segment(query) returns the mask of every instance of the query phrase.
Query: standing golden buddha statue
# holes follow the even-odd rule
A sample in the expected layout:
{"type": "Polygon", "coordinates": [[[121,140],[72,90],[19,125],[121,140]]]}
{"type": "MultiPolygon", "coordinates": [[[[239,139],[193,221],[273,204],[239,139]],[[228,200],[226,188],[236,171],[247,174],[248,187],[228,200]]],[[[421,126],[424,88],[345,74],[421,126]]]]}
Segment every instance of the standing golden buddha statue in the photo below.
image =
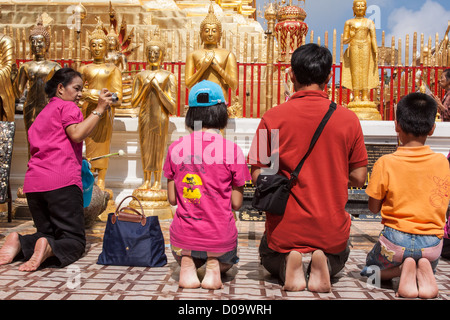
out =
{"type": "Polygon", "coordinates": [[[370,89],[377,88],[379,83],[377,60],[378,56],[378,51],[375,25],[373,21],[365,17],[367,6],[366,0],[353,0],[353,6],[354,18],[347,20],[344,27],[343,44],[350,44],[344,54],[342,85],[347,88],[351,89],[353,93],[352,101],[348,104],[348,108],[354,111],[361,120],[381,120],[381,116],[374,102],[370,100],[370,89]]]}
{"type": "MultiPolygon", "coordinates": [[[[43,25],[42,19],[39,18],[36,25],[30,30],[29,38],[30,44],[30,50],[33,55],[33,60],[25,63],[20,66],[18,73],[13,82],[13,87],[16,98],[20,98],[26,89],[28,89],[25,102],[23,106],[23,115],[26,133],[38,115],[48,103],[48,99],[45,93],[45,84],[61,66],[57,63],[50,60],[46,60],[46,55],[47,51],[50,47],[50,35],[48,31],[43,25]]],[[[28,145],[28,158],[30,157],[28,145]]]]}
{"type": "MultiPolygon", "coordinates": [[[[138,122],[141,155],[144,174],[144,183],[132,193],[140,200],[146,215],[156,215],[162,219],[173,218],[172,208],[167,200],[167,190],[161,190],[161,182],[163,163],[168,139],[169,115],[176,113],[177,79],[172,73],[161,68],[165,53],[165,43],[156,39],[150,41],[146,47],[147,61],[147,69],[138,73],[133,81],[132,102],[132,107],[140,107],[138,122]],[[152,184],[152,173],[154,178],[152,184]]],[[[139,208],[139,204],[132,200],[129,206],[139,208]]]]}
{"type": "MultiPolygon", "coordinates": [[[[85,118],[89,116],[94,109],[95,111],[98,101],[99,93],[102,88],[106,88],[111,92],[116,93],[118,99],[112,104],[111,109],[104,114],[97,114],[101,119],[98,125],[95,127],[90,136],[85,139],[86,151],[86,156],[88,159],[108,154],[110,151],[110,147],[113,128],[113,122],[115,107],[121,104],[122,94],[122,75],[120,69],[111,63],[106,63],[105,59],[107,50],[107,38],[102,28],[100,19],[98,19],[98,23],[95,30],[89,36],[89,48],[93,59],[93,63],[82,66],[79,71],[82,75],[83,82],[85,83],[85,87],[82,98],[83,102],[82,111],[85,118]]],[[[105,190],[105,178],[109,162],[109,158],[104,158],[91,162],[91,170],[98,173],[98,177],[97,184],[101,190],[105,190]]],[[[110,200],[112,197],[112,192],[110,192],[110,200]]]]}
{"type": "Polygon", "coordinates": [[[12,85],[11,78],[11,73],[12,69],[15,64],[15,53],[14,49],[15,45],[14,40],[8,36],[0,33],[0,121],[6,121],[13,122],[15,114],[15,98],[12,85]]]}
{"type": "Polygon", "coordinates": [[[225,97],[228,97],[228,93],[229,89],[236,90],[238,83],[238,71],[236,58],[234,54],[226,49],[218,47],[222,36],[222,25],[215,15],[212,4],[211,4],[207,15],[200,25],[200,36],[203,44],[203,48],[194,51],[188,55],[185,68],[185,76],[186,86],[190,88],[202,80],[208,80],[217,83],[222,87],[225,97]]]}

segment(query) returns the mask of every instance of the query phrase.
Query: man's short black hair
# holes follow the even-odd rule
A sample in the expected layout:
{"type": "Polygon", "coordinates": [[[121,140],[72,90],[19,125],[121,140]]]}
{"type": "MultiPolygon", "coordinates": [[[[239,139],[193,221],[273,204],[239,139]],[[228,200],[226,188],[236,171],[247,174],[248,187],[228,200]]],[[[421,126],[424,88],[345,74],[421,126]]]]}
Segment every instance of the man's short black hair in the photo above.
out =
{"type": "Polygon", "coordinates": [[[212,106],[194,107],[189,107],[185,119],[185,123],[187,127],[193,130],[198,129],[195,124],[195,122],[199,122],[200,128],[223,129],[227,126],[228,119],[228,115],[227,106],[225,103],[220,103],[212,106]]]}
{"type": "Polygon", "coordinates": [[[400,100],[397,106],[396,117],[397,122],[405,133],[410,133],[417,137],[422,136],[426,136],[432,129],[434,125],[437,112],[437,106],[436,102],[433,98],[426,94],[415,92],[407,95],[400,100]]]}
{"type": "Polygon", "coordinates": [[[291,58],[291,67],[298,82],[302,85],[307,85],[316,84],[321,85],[325,83],[332,67],[332,56],[330,51],[326,48],[313,43],[309,43],[301,46],[294,51],[291,58]]]}

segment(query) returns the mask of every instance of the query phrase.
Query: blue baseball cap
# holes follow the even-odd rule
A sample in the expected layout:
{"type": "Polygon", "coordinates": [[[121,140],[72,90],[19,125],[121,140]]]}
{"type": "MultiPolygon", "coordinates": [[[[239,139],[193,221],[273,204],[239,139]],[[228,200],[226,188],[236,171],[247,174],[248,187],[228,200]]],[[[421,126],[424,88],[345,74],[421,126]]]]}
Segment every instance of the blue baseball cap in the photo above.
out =
{"type": "Polygon", "coordinates": [[[226,103],[223,93],[222,88],[216,83],[207,80],[203,80],[192,87],[190,91],[188,100],[189,104],[189,107],[203,107],[216,105],[220,103],[226,103]]]}

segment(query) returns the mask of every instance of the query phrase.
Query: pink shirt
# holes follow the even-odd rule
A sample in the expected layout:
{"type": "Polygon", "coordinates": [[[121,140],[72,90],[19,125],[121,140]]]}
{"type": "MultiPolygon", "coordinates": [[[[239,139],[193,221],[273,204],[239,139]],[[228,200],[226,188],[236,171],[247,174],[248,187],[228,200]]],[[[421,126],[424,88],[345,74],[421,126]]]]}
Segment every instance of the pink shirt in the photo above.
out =
{"type": "Polygon", "coordinates": [[[234,143],[225,139],[219,134],[207,132],[196,131],[190,135],[184,137],[173,143],[169,148],[164,167],[164,175],[168,179],[174,180],[176,189],[177,210],[170,228],[170,241],[173,246],[189,250],[216,252],[227,252],[233,250],[237,244],[237,229],[231,206],[231,194],[233,186],[243,186],[251,177],[242,150],[234,143]]]}
{"type": "Polygon", "coordinates": [[[28,163],[28,169],[25,175],[24,188],[24,193],[49,191],[72,185],[78,185],[82,191],[81,169],[82,159],[82,149],[83,143],[76,143],[71,140],[66,133],[65,129],[70,125],[82,122],[83,116],[78,106],[73,101],[64,101],[57,97],[53,97],[36,118],[28,131],[28,138],[30,145],[30,151],[31,157],[28,163]]]}

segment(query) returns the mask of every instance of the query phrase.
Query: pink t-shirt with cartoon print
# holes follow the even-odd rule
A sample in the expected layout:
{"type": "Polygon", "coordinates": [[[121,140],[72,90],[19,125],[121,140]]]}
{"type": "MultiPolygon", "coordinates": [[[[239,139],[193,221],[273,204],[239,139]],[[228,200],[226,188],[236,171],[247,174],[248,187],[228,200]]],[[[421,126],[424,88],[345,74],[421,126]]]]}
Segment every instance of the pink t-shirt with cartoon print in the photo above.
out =
{"type": "Polygon", "coordinates": [[[173,246],[189,250],[216,252],[227,252],[233,250],[237,244],[237,229],[231,207],[231,194],[233,186],[242,186],[251,179],[248,167],[241,149],[234,143],[225,139],[218,133],[195,131],[193,133],[176,141],[169,147],[163,170],[166,178],[174,181],[176,190],[177,210],[170,228],[170,241],[173,246]]]}

